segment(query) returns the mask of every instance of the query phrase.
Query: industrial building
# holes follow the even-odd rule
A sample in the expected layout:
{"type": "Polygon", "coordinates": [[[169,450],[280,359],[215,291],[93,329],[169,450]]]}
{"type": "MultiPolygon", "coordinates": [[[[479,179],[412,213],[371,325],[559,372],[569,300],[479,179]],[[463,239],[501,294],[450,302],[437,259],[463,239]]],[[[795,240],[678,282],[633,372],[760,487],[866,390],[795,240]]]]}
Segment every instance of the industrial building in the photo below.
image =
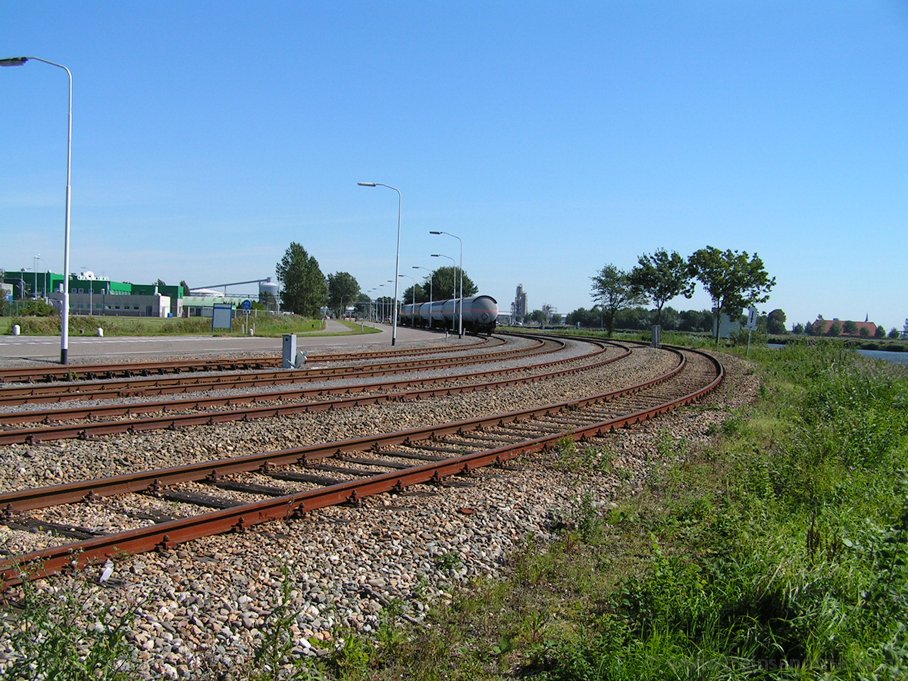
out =
{"type": "MultiPolygon", "coordinates": [[[[89,270],[70,276],[69,283],[70,315],[157,317],[210,316],[214,305],[233,304],[238,307],[248,299],[261,301],[276,309],[276,302],[279,298],[279,285],[270,278],[222,284],[223,292],[210,288],[187,291],[180,285],[136,284],[99,277],[89,270]],[[246,283],[258,283],[258,294],[227,294],[226,286],[246,283]]],[[[47,301],[59,310],[62,306],[64,276],[56,272],[2,271],[2,295],[12,302],[21,300],[40,299],[47,301]]]]}
{"type": "Polygon", "coordinates": [[[527,295],[522,284],[518,284],[514,301],[512,305],[512,312],[515,319],[519,320],[524,318],[528,314],[527,301],[527,295]]]}

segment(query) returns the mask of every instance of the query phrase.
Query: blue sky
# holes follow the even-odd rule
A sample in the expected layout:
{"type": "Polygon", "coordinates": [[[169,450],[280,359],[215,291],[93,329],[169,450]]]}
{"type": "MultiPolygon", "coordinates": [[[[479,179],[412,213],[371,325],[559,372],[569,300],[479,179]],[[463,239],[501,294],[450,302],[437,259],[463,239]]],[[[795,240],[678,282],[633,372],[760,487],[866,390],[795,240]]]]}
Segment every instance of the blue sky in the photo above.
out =
{"type": "MultiPolygon", "coordinates": [[[[462,236],[466,273],[506,310],[522,282],[533,310],[549,303],[563,313],[590,305],[591,278],[607,263],[630,269],[639,255],[664,248],[686,255],[706,245],[758,253],[778,283],[763,311],[781,307],[792,322],[834,317],[874,321],[900,330],[908,313],[904,270],[908,244],[908,4],[897,1],[589,1],[238,2],[230,0],[179,2],[59,2],[0,3],[0,56],[33,55],[64,63],[74,72],[72,269],[87,268],[117,280],[187,282],[194,286],[268,277],[292,240],[301,243],[327,273],[350,271],[366,290],[393,278],[398,195],[384,188],[358,188],[356,181],[387,182],[403,191],[401,273],[450,264],[431,252],[458,257],[457,240],[427,234],[434,228],[462,236]]],[[[0,174],[0,268],[30,267],[40,253],[39,269],[62,271],[66,93],[66,74],[42,63],[0,70],[0,174]]],[[[706,309],[710,303],[700,288],[694,299],[674,301],[674,307],[706,309]]]]}

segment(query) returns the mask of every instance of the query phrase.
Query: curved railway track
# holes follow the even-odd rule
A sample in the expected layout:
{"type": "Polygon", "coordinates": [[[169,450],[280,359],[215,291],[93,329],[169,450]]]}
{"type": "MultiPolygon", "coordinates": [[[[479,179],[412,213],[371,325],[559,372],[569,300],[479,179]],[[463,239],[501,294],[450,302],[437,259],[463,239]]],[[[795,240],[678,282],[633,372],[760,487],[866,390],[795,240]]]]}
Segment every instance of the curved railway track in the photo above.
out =
{"type": "MultiPolygon", "coordinates": [[[[533,370],[546,369],[544,374],[531,374],[528,368],[518,372],[511,368],[485,370],[438,377],[413,376],[375,383],[344,385],[221,396],[203,396],[190,399],[76,407],[66,409],[32,410],[0,414],[0,426],[21,423],[47,423],[117,416],[129,417],[124,420],[110,420],[56,424],[37,427],[7,429],[0,431],[0,444],[28,443],[161,429],[174,429],[194,425],[208,425],[233,421],[272,418],[284,415],[354,407],[395,400],[413,400],[508,386],[523,382],[537,381],[571,373],[587,371],[627,356],[630,351],[624,348],[617,355],[601,358],[594,362],[563,369],[553,368],[566,363],[576,363],[581,357],[554,360],[534,365],[533,370]],[[335,394],[345,396],[340,398],[299,403],[285,402],[335,394]],[[171,412],[209,409],[200,413],[167,413],[153,417],[136,417],[136,415],[157,412],[171,412]],[[217,406],[250,405],[224,411],[209,411],[217,406]],[[503,379],[491,380],[500,375],[508,375],[503,379]]],[[[586,358],[594,358],[605,353],[606,343],[595,341],[586,358]]],[[[462,364],[475,366],[479,360],[474,357],[455,361],[447,366],[462,364]]],[[[539,355],[546,350],[538,347],[533,354],[539,355]]],[[[507,353],[507,358],[514,358],[515,354],[507,353]]],[[[558,341],[562,349],[565,342],[558,341]]]]}
{"type": "Polygon", "coordinates": [[[80,566],[109,559],[117,554],[167,549],[195,538],[230,531],[240,531],[264,521],[293,518],[332,504],[354,503],[365,497],[423,483],[441,483],[453,475],[467,475],[475,468],[507,461],[522,454],[550,448],[566,438],[582,441],[634,424],[699,399],[722,382],[723,367],[710,355],[692,350],[669,349],[678,358],[672,370],[633,387],[534,408],[408,430],[107,478],[0,495],[6,524],[16,529],[48,528],[70,539],[65,543],[5,558],[0,565],[5,588],[25,579],[52,574],[70,566],[80,566]]]}
{"type": "MultiPolygon", "coordinates": [[[[262,369],[270,367],[281,367],[282,357],[257,357],[253,358],[229,358],[134,362],[115,364],[96,364],[68,365],[64,367],[20,367],[0,369],[0,385],[7,383],[43,383],[59,381],[106,379],[121,377],[152,376],[197,372],[232,371],[262,369]]],[[[460,346],[408,348],[347,353],[327,353],[308,356],[308,362],[358,361],[371,359],[418,355],[437,354],[462,350],[460,346]]],[[[506,343],[501,337],[478,337],[472,347],[481,346],[495,347],[506,343]]]]}
{"type": "MultiPolygon", "coordinates": [[[[0,388],[0,407],[40,403],[56,403],[79,400],[110,400],[134,397],[179,394],[214,389],[221,390],[251,388],[270,385],[314,382],[349,377],[385,376],[413,370],[451,367],[552,353],[564,348],[565,342],[559,339],[533,339],[533,343],[527,347],[451,357],[435,357],[419,360],[409,359],[378,364],[363,363],[363,357],[344,355],[344,359],[358,359],[357,364],[328,367],[316,366],[325,360],[310,362],[306,368],[257,371],[249,373],[207,373],[202,375],[181,370],[176,377],[160,378],[131,378],[127,380],[110,380],[90,382],[15,385],[0,388]]],[[[381,353],[369,353],[365,358],[384,357],[381,353]]],[[[426,355],[425,348],[415,350],[414,355],[426,355]]],[[[506,343],[503,339],[496,338],[495,348],[506,343]]],[[[450,353],[452,348],[442,348],[439,354],[450,353]]]]}

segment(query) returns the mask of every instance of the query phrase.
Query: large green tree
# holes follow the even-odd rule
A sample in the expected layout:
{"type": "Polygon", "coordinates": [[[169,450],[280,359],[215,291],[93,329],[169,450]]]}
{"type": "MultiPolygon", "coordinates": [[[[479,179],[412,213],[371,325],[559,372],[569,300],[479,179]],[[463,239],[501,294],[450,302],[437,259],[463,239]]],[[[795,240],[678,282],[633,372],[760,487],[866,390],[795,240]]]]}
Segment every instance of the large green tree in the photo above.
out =
{"type": "Polygon", "coordinates": [[[640,292],[631,282],[627,272],[610,264],[603,267],[598,274],[592,277],[593,284],[591,292],[592,299],[600,304],[606,329],[609,336],[613,334],[615,315],[620,310],[644,303],[644,297],[640,292]]]}
{"type": "MultiPolygon", "coordinates": [[[[459,297],[460,289],[460,269],[455,267],[442,267],[435,270],[432,275],[432,291],[434,300],[445,300],[455,297],[459,297]]],[[[463,276],[463,297],[469,297],[475,295],[479,289],[464,271],[463,276]]],[[[427,282],[422,286],[427,298],[429,291],[429,286],[427,282]]]]}
{"type": "Polygon", "coordinates": [[[338,317],[343,317],[345,307],[354,305],[358,300],[360,293],[360,287],[356,279],[350,274],[346,272],[339,272],[334,274],[329,274],[327,279],[328,293],[328,304],[331,309],[335,310],[338,317]]]}
{"type": "Polygon", "coordinates": [[[666,302],[678,296],[692,297],[695,285],[690,274],[687,261],[676,251],[669,253],[664,249],[660,249],[652,254],[641,255],[638,259],[638,265],[632,269],[629,275],[629,281],[638,291],[654,305],[656,312],[656,324],[662,325],[662,309],[666,302]]]}
{"type": "Polygon", "coordinates": [[[316,259],[308,254],[299,243],[292,242],[281,260],[276,266],[277,279],[281,286],[280,293],[282,308],[293,313],[310,317],[319,317],[321,308],[327,303],[328,298],[327,283],[316,259]]]}
{"type": "Polygon", "coordinates": [[[689,258],[690,275],[698,279],[712,299],[714,316],[715,338],[718,343],[720,317],[724,313],[733,318],[738,316],[749,306],[767,301],[769,297],[769,293],[776,281],[767,274],[762,261],[756,253],[752,257],[746,252],[740,252],[727,249],[723,251],[711,246],[695,251],[689,258]]]}
{"type": "Polygon", "coordinates": [[[768,314],[767,321],[767,331],[771,334],[782,334],[786,333],[785,323],[787,317],[783,310],[779,309],[774,309],[768,314]]]}

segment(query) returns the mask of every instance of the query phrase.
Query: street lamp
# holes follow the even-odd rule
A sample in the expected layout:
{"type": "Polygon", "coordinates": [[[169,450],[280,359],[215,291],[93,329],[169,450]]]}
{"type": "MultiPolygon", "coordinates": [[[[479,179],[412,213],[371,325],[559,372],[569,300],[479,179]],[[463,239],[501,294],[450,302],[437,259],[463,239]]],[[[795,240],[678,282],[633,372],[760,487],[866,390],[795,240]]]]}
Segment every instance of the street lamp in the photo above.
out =
{"type": "MultiPolygon", "coordinates": [[[[452,262],[452,266],[456,269],[456,261],[452,257],[442,254],[431,254],[431,257],[440,257],[448,259],[452,262]]],[[[455,305],[456,307],[457,289],[457,281],[455,277],[454,284],[454,291],[451,293],[455,300],[455,305]]],[[[453,319],[452,321],[452,334],[453,332],[453,319]]]]}
{"type": "Polygon", "coordinates": [[[411,306],[414,308],[412,312],[413,316],[411,320],[411,327],[415,329],[415,302],[416,282],[415,278],[410,275],[400,274],[397,276],[400,278],[410,278],[413,282],[412,293],[411,306]]]}
{"type": "MultiPolygon", "coordinates": [[[[88,281],[89,287],[90,307],[89,316],[93,316],[93,281],[90,280],[88,281]]],[[[82,268],[83,276],[86,271],[89,271],[88,268],[83,265],[82,268]]]]}
{"type": "Polygon", "coordinates": [[[33,272],[34,276],[33,289],[33,299],[37,300],[37,295],[38,289],[37,284],[38,264],[40,261],[40,255],[34,255],[33,258],[33,272]]]}
{"type": "MultiPolygon", "coordinates": [[[[384,323],[386,301],[381,298],[386,298],[386,296],[379,295],[378,302],[378,317],[377,321],[380,323],[384,323]]],[[[384,282],[377,287],[379,289],[378,293],[380,294],[384,293],[380,290],[385,286],[384,282]]]]}
{"type": "Polygon", "coordinates": [[[432,270],[419,266],[411,266],[415,269],[423,270],[429,272],[428,278],[430,287],[429,298],[429,322],[428,327],[431,331],[433,318],[432,316],[433,288],[432,274],[433,274],[432,270]]]}
{"type": "Polygon", "coordinates": [[[69,283],[68,279],[70,252],[71,183],[72,113],[72,73],[67,67],[61,64],[41,58],[33,57],[17,57],[0,59],[0,67],[22,66],[30,60],[41,62],[64,70],[68,78],[68,119],[67,150],[67,170],[65,204],[65,232],[63,277],[64,281],[63,290],[63,304],[61,324],[61,364],[68,364],[69,308],[69,283]]]}
{"type": "Polygon", "coordinates": [[[463,252],[462,243],[462,239],[458,236],[445,231],[436,231],[434,230],[429,233],[435,235],[446,235],[454,238],[458,240],[460,245],[460,273],[459,277],[460,281],[459,294],[460,301],[459,328],[458,334],[461,339],[463,336],[463,265],[462,258],[463,252]]]}
{"type": "Polygon", "coordinates": [[[398,209],[397,232],[395,266],[394,295],[392,317],[392,346],[396,345],[397,331],[397,321],[398,317],[397,312],[398,285],[399,267],[400,241],[400,230],[402,206],[402,195],[399,189],[390,185],[376,182],[357,182],[358,185],[364,187],[376,187],[381,186],[397,192],[399,201],[398,209]]]}

